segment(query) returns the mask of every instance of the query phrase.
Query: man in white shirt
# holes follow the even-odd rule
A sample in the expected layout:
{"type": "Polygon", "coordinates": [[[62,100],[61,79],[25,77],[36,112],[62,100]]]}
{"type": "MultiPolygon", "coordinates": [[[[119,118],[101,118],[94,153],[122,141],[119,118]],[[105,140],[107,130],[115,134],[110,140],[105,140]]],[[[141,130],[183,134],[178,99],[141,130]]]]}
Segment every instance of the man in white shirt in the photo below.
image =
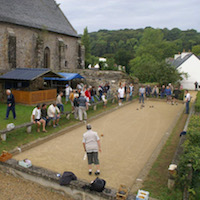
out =
{"type": "Polygon", "coordinates": [[[188,90],[186,90],[186,94],[185,98],[186,104],[186,114],[189,114],[189,105],[191,98],[190,94],[188,90]]]}
{"type": "Polygon", "coordinates": [[[49,106],[47,112],[49,119],[50,121],[52,118],[53,122],[53,126],[54,128],[60,124],[58,124],[60,117],[60,111],[58,107],[57,107],[55,102],[49,106]]]}
{"type": "Polygon", "coordinates": [[[37,132],[40,132],[40,127],[42,123],[43,131],[43,132],[47,132],[45,128],[46,124],[46,121],[43,119],[41,119],[41,107],[39,103],[36,108],[35,107],[32,113],[31,120],[34,124],[37,124],[37,132]]]}
{"type": "Polygon", "coordinates": [[[100,168],[98,156],[98,151],[101,152],[101,148],[99,136],[98,136],[97,132],[95,132],[91,130],[92,128],[90,124],[87,124],[86,128],[87,130],[87,132],[83,134],[83,146],[84,150],[87,154],[88,162],[89,171],[89,175],[93,174],[92,173],[92,164],[96,165],[97,171],[96,169],[95,175],[100,175],[100,168]]]}
{"type": "Polygon", "coordinates": [[[66,97],[66,104],[69,100],[69,98],[71,91],[72,93],[72,89],[67,83],[66,85],[65,93],[66,97]]]}
{"type": "Polygon", "coordinates": [[[141,103],[141,100],[143,104],[144,102],[145,89],[143,85],[142,85],[139,90],[139,103],[141,103]]]}
{"type": "Polygon", "coordinates": [[[123,86],[121,84],[119,90],[118,88],[118,92],[119,106],[123,105],[122,104],[123,99],[124,100],[125,91],[123,86]]]}

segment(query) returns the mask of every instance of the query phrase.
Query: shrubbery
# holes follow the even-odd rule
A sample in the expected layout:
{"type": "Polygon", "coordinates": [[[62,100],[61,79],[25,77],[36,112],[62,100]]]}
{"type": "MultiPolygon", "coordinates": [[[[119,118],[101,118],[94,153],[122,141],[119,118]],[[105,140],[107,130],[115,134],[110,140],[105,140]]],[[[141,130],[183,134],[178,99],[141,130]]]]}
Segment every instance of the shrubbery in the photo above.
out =
{"type": "Polygon", "coordinates": [[[200,92],[198,92],[195,105],[195,112],[200,112],[200,92]]]}
{"type": "MultiPolygon", "coordinates": [[[[184,152],[180,159],[178,177],[178,181],[182,189],[185,185],[189,184],[187,178],[189,171],[187,164],[192,164],[193,172],[193,174],[199,174],[200,170],[200,116],[198,115],[193,115],[190,120],[190,121],[187,132],[187,138],[184,144],[184,152]]],[[[189,185],[190,188],[193,188],[195,183],[193,178],[192,185],[189,185]]],[[[193,193],[194,194],[195,194],[195,190],[192,189],[193,193]]]]}

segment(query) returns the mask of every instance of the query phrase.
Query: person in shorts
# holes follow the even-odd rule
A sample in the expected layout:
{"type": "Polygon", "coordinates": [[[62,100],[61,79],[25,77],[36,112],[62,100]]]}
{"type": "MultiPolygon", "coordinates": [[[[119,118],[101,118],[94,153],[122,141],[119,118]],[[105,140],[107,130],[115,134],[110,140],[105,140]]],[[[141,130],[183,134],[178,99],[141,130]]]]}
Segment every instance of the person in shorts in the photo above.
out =
{"type": "Polygon", "coordinates": [[[60,115],[60,111],[58,107],[56,106],[56,102],[55,102],[49,106],[47,112],[49,120],[53,120],[53,127],[55,128],[60,125],[57,123],[59,123],[60,115]]]}
{"type": "Polygon", "coordinates": [[[93,174],[92,173],[92,164],[96,165],[96,169],[95,175],[100,175],[100,165],[98,157],[98,152],[101,152],[100,138],[99,137],[97,133],[97,132],[92,131],[92,128],[90,124],[87,124],[86,126],[87,132],[83,134],[83,146],[84,150],[87,154],[88,162],[89,171],[89,175],[93,174]]]}
{"type": "Polygon", "coordinates": [[[34,110],[32,112],[31,121],[35,124],[37,124],[37,132],[40,132],[40,127],[42,123],[43,131],[43,132],[47,132],[45,128],[46,124],[46,121],[45,120],[41,118],[41,106],[39,103],[34,110]]]}

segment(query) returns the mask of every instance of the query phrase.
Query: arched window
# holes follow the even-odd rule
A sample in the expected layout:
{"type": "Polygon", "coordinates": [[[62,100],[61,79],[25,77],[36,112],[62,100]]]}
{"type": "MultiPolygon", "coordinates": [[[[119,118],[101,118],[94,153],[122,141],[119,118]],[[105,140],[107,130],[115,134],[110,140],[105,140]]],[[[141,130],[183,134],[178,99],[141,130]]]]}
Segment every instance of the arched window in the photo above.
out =
{"type": "Polygon", "coordinates": [[[44,68],[50,68],[50,50],[47,46],[44,51],[44,68]]]}

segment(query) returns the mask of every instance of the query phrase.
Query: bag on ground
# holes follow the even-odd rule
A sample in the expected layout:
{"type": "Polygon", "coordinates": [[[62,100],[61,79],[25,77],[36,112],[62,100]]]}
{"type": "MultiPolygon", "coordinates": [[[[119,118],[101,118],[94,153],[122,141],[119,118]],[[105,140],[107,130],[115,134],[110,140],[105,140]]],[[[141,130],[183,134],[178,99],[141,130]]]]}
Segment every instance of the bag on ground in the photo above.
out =
{"type": "Polygon", "coordinates": [[[90,190],[97,191],[98,192],[102,192],[104,190],[106,183],[106,181],[102,179],[100,179],[97,177],[91,184],[90,190]]]}
{"type": "Polygon", "coordinates": [[[63,185],[67,185],[73,180],[77,180],[77,178],[74,173],[70,172],[64,172],[62,176],[59,181],[60,185],[65,186],[63,185]]]}

